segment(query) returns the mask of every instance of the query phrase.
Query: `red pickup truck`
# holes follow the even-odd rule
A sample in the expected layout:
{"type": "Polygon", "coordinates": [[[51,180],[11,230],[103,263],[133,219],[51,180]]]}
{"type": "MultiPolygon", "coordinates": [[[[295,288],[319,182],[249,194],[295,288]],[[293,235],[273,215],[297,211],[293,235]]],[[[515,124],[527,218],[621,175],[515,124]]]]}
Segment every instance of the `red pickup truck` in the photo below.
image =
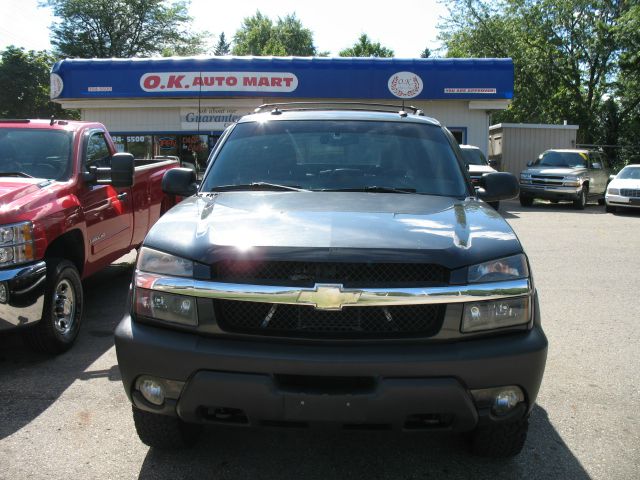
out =
{"type": "Polygon", "coordinates": [[[78,334],[83,314],[83,292],[81,280],[103,268],[141,243],[149,229],[164,211],[173,205],[175,199],[162,193],[161,183],[164,172],[179,165],[175,160],[135,160],[131,154],[117,153],[113,142],[104,126],[98,123],[57,120],[0,120],[0,331],[21,327],[27,344],[38,350],[59,353],[70,348],[78,334]]]}

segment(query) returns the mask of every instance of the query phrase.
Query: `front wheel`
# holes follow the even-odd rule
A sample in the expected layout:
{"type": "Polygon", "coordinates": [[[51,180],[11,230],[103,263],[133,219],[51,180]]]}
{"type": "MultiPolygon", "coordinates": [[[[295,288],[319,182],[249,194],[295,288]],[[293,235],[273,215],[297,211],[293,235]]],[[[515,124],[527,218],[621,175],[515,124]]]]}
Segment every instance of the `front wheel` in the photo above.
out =
{"type": "Polygon", "coordinates": [[[184,448],[193,445],[197,440],[202,429],[201,425],[185,423],[178,418],[147,412],[132,406],[135,427],[141,441],[145,444],[151,447],[164,450],[172,450],[184,448]]]}
{"type": "Polygon", "coordinates": [[[584,210],[586,206],[587,202],[588,194],[588,186],[584,185],[579,194],[578,198],[573,201],[573,205],[574,209],[579,210],[584,210]]]}
{"type": "Polygon", "coordinates": [[[24,331],[24,337],[27,344],[35,350],[56,354],[62,353],[70,349],[78,335],[83,314],[83,289],[79,273],[74,264],[67,260],[56,258],[46,260],[47,270],[44,305],[42,318],[36,325],[24,331]]]}
{"type": "Polygon", "coordinates": [[[512,457],[520,453],[524,446],[528,430],[528,419],[527,418],[514,422],[510,422],[500,423],[479,427],[471,434],[471,447],[472,453],[480,456],[496,458],[505,458],[512,457]]]}
{"type": "Polygon", "coordinates": [[[529,207],[532,206],[533,202],[533,197],[525,196],[526,195],[521,195],[520,194],[519,199],[521,206],[525,207],[529,207]]]}

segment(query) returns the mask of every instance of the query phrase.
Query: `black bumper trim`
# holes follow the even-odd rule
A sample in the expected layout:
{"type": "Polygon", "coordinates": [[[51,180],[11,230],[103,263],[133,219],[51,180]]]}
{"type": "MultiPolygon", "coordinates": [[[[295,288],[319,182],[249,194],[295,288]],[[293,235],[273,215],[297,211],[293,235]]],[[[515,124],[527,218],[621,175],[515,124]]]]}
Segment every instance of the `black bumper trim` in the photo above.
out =
{"type": "MultiPolygon", "coordinates": [[[[453,428],[463,431],[478,421],[468,403],[472,401],[468,390],[506,385],[518,385],[524,390],[529,412],[534,403],[542,380],[547,355],[547,340],[537,320],[530,331],[456,342],[439,343],[346,345],[304,344],[281,342],[259,342],[200,336],[137,323],[127,314],[116,330],[116,346],[119,366],[125,390],[130,399],[136,377],[142,374],[188,382],[176,407],[180,417],[190,421],[202,421],[201,408],[215,407],[248,408],[248,417],[270,420],[298,418],[283,408],[284,395],[274,393],[272,375],[347,376],[376,378],[381,387],[374,394],[366,396],[369,406],[360,409],[366,416],[351,418],[356,422],[382,421],[382,412],[387,412],[386,421],[397,424],[406,412],[404,404],[412,405],[413,398],[423,401],[426,409],[430,405],[427,397],[417,393],[420,389],[433,392],[439,388],[447,391],[433,396],[434,402],[449,401],[458,423],[453,428]],[[404,388],[405,393],[390,395],[384,402],[384,409],[378,410],[377,402],[386,388],[389,392],[404,388]],[[261,399],[248,405],[243,398],[247,396],[261,399]],[[442,379],[450,383],[448,389],[437,383],[442,379]],[[457,394],[464,391],[465,401],[457,394]]],[[[329,402],[308,415],[311,422],[338,407],[329,402]]],[[[338,394],[338,403],[347,401],[338,394]]],[[[411,414],[433,413],[423,410],[411,414]]],[[[342,419],[349,420],[349,416],[345,413],[342,419]]]]}

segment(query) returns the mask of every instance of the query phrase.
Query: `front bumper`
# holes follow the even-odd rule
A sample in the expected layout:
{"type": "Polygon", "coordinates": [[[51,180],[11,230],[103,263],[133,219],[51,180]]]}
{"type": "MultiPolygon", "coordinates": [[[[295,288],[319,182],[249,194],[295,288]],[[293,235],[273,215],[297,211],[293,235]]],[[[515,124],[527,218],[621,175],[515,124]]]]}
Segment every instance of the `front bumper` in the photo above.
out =
{"type": "Polygon", "coordinates": [[[126,315],[116,330],[116,347],[119,367],[126,392],[133,404],[140,409],[167,415],[176,415],[189,423],[221,422],[211,414],[217,410],[241,411],[248,425],[333,423],[347,425],[381,425],[396,429],[410,429],[410,417],[451,419],[434,425],[454,431],[471,431],[480,422],[500,421],[488,409],[477,409],[469,390],[511,385],[519,386],[525,392],[525,403],[501,420],[519,418],[532,408],[541,383],[546,360],[547,341],[537,318],[533,330],[457,342],[348,344],[330,343],[300,343],[264,340],[259,342],[231,338],[207,337],[141,324],[126,315]],[[160,408],[148,403],[134,387],[138,375],[148,375],[185,383],[179,398],[166,401],[160,408]]]}
{"type": "Polygon", "coordinates": [[[42,316],[44,300],[46,279],[46,265],[43,260],[29,265],[23,265],[8,269],[0,269],[0,283],[7,294],[7,303],[0,303],[0,331],[28,325],[40,320],[42,316]]]}
{"type": "Polygon", "coordinates": [[[607,205],[623,207],[636,208],[640,208],[640,198],[633,197],[628,197],[620,195],[612,195],[607,193],[605,196],[605,200],[607,205]]]}
{"type": "Polygon", "coordinates": [[[520,183],[520,194],[531,197],[550,200],[574,200],[578,199],[582,190],[582,187],[556,186],[536,185],[520,183]]]}

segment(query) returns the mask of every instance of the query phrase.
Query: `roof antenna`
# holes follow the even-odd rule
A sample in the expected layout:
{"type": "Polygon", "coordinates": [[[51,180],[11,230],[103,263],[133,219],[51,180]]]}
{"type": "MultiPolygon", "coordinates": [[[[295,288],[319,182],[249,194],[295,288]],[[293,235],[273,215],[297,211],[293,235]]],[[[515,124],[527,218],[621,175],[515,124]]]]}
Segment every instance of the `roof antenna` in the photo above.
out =
{"type": "Polygon", "coordinates": [[[50,120],[50,126],[53,126],[55,122],[55,115],[51,115],[50,120]]]}
{"type": "Polygon", "coordinates": [[[399,114],[402,117],[407,117],[407,114],[405,110],[405,103],[403,98],[402,101],[402,108],[399,114]]]}

